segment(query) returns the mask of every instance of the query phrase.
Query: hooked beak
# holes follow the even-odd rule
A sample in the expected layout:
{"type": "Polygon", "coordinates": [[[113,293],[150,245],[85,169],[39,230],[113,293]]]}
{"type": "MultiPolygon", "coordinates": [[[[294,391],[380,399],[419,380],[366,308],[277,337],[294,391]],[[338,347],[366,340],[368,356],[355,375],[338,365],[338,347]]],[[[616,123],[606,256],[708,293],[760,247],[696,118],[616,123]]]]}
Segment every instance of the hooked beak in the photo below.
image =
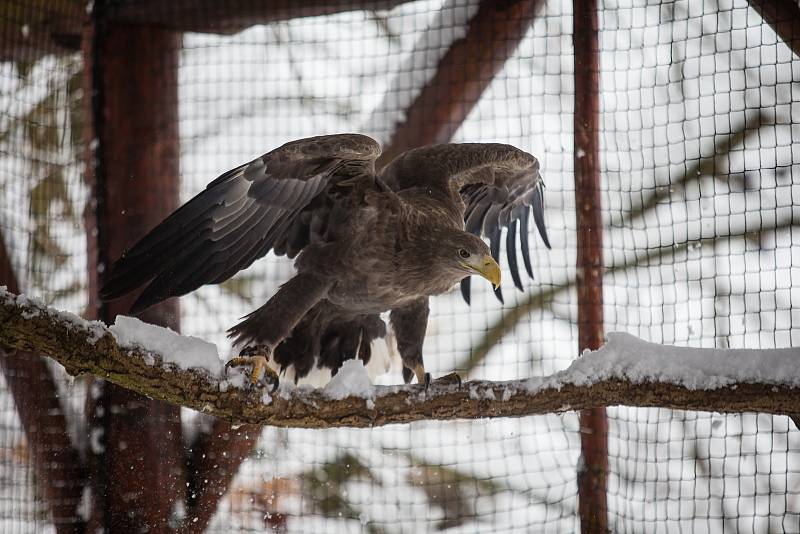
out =
{"type": "Polygon", "coordinates": [[[483,257],[478,259],[474,262],[463,262],[464,266],[480,275],[492,283],[495,289],[499,288],[501,281],[501,271],[499,266],[495,260],[489,255],[484,255],[483,257]]]}

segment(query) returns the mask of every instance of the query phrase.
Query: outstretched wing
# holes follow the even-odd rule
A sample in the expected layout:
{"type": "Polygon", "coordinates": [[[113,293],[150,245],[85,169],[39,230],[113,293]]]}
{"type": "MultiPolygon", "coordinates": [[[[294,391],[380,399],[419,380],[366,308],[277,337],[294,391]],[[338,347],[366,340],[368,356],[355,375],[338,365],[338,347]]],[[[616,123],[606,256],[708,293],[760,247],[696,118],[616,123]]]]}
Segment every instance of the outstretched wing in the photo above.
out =
{"type": "MultiPolygon", "coordinates": [[[[543,190],[544,186],[539,170],[539,162],[535,157],[510,145],[465,143],[438,145],[411,150],[400,155],[382,171],[381,178],[395,190],[417,187],[438,188],[450,192],[456,192],[463,202],[465,227],[467,231],[489,238],[492,255],[498,263],[502,228],[507,227],[506,242],[507,258],[514,283],[522,291],[522,286],[517,260],[516,241],[519,230],[521,252],[526,272],[533,277],[529,251],[528,226],[531,212],[540,235],[545,245],[550,248],[544,220],[543,190]]],[[[465,300],[470,301],[470,278],[462,280],[461,290],[465,300]]],[[[502,294],[498,287],[495,293],[502,302],[502,294]]]]}
{"type": "Polygon", "coordinates": [[[113,266],[110,276],[101,291],[101,297],[106,300],[117,298],[148,282],[147,286],[130,310],[135,313],[170,297],[183,295],[205,284],[223,282],[278,245],[283,252],[294,255],[306,244],[303,236],[292,231],[301,211],[326,188],[338,170],[344,167],[374,173],[374,162],[380,153],[380,146],[371,137],[355,134],[341,134],[303,139],[288,143],[251,162],[225,173],[209,184],[206,189],[182,206],[157,226],[122,256],[113,266]]]}

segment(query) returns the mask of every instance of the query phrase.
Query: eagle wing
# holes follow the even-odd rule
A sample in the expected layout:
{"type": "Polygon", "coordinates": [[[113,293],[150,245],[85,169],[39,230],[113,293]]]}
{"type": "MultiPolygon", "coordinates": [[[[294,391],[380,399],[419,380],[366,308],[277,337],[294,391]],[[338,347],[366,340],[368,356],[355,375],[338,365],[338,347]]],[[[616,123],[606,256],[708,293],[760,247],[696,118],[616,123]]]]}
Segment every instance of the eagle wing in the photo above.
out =
{"type": "Polygon", "coordinates": [[[356,134],[340,134],[302,139],[288,143],[250,162],[225,173],[209,184],[206,189],[175,211],[124,254],[114,265],[101,291],[101,297],[106,300],[117,298],[149,282],[130,310],[135,313],[170,297],[183,295],[205,284],[223,282],[273,249],[293,257],[308,243],[308,220],[301,221],[301,214],[325,189],[339,170],[346,165],[351,173],[354,169],[374,174],[374,162],[381,152],[378,143],[369,137],[356,134]]]}
{"type": "MultiPolygon", "coordinates": [[[[517,260],[516,237],[519,230],[521,252],[525,268],[529,276],[533,277],[529,251],[528,226],[531,213],[544,244],[550,249],[544,218],[543,192],[544,186],[539,170],[539,162],[535,157],[510,145],[498,144],[466,143],[436,145],[407,151],[396,158],[381,172],[381,179],[395,190],[417,187],[437,188],[461,199],[466,231],[489,238],[491,252],[498,264],[502,228],[507,227],[506,249],[510,272],[516,286],[521,290],[522,286],[517,260]]],[[[465,278],[461,285],[462,295],[469,304],[470,298],[470,278],[465,278]]],[[[494,292],[502,302],[502,294],[499,288],[494,292]]]]}

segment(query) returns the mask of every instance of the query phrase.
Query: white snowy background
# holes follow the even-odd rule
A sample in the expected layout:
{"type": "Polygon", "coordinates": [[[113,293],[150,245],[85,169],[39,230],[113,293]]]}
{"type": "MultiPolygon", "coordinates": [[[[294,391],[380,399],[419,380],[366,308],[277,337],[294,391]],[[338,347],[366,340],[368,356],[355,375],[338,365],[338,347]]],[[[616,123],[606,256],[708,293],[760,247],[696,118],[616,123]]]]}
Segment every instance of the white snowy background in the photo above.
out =
{"type": "MultiPolygon", "coordinates": [[[[605,2],[600,13],[603,205],[606,331],[625,331],[655,343],[718,348],[786,348],[800,344],[800,62],[744,0],[656,2],[605,2]],[[663,196],[656,207],[637,217],[629,215],[654,195],[663,196]]],[[[561,532],[577,530],[577,474],[580,444],[576,413],[515,419],[418,423],[367,430],[305,430],[265,429],[256,454],[245,463],[209,531],[264,530],[264,514],[275,507],[288,516],[289,532],[359,532],[367,526],[386,532],[429,531],[450,517],[453,532],[561,532]],[[346,454],[368,470],[331,489],[345,499],[348,512],[340,518],[323,513],[307,480],[319,481],[324,464],[346,454]],[[435,505],[424,489],[449,469],[468,479],[445,505],[435,505]],[[263,498],[277,487],[280,497],[271,505],[263,498]]],[[[182,195],[187,200],[220,173],[291,139],[325,133],[357,131],[385,141],[452,41],[461,37],[477,3],[464,0],[425,0],[380,13],[355,12],[255,27],[232,36],[185,35],[179,75],[182,195]]],[[[546,306],[533,312],[500,343],[473,373],[477,378],[508,379],[547,375],[568,366],[577,355],[573,165],[573,78],[570,1],[548,1],[518,48],[455,135],[455,141],[493,141],[511,143],[539,157],[546,184],[547,219],[553,251],[531,233],[535,281],[527,281],[524,295],[506,283],[505,306],[496,301],[487,284],[474,283],[470,308],[457,292],[434,299],[425,350],[426,364],[435,377],[461,368],[481,336],[505,311],[535,292],[554,291],[546,306]]],[[[729,415],[620,407],[609,410],[609,526],[616,532],[800,532],[800,434],[787,418],[753,414],[729,415]]],[[[32,187],[30,160],[47,159],[68,169],[67,200],[79,215],[87,197],[80,181],[79,153],[22,151],[11,139],[0,141],[0,222],[26,288],[59,307],[81,312],[86,293],[62,291],[76,282],[85,287],[85,239],[82,226],[57,204],[51,207],[53,237],[68,254],[56,265],[31,264],[32,216],[25,211],[32,187]]],[[[270,256],[239,275],[237,285],[204,288],[182,299],[182,331],[230,349],[223,331],[269,296],[292,272],[291,262],[270,256]]],[[[36,496],[27,462],[13,455],[23,437],[9,394],[0,388],[0,521],[8,517],[8,532],[42,531],[48,513],[36,496]]],[[[74,65],[44,58],[24,81],[10,64],[0,65],[0,120],[12,124],[68,78],[74,65]]],[[[78,414],[82,405],[82,388],[66,385],[63,397],[78,414]]],[[[186,412],[187,435],[204,422],[186,412]]],[[[397,367],[377,381],[400,383],[397,367]]]]}

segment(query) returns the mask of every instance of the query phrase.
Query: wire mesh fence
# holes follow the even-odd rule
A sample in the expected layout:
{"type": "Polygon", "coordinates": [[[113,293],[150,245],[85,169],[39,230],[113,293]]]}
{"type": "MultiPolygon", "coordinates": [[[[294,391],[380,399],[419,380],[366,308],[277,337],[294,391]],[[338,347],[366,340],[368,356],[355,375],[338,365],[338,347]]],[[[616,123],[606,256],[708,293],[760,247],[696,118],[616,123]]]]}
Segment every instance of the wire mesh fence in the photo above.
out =
{"type": "MultiPolygon", "coordinates": [[[[546,218],[553,250],[533,244],[534,276],[521,293],[508,284],[501,304],[488,286],[473,285],[471,306],[455,291],[433,299],[425,351],[428,369],[435,377],[453,371],[494,381],[544,375],[563,369],[577,356],[576,237],[573,161],[574,80],[571,2],[531,2],[523,32],[505,31],[502,17],[488,29],[475,30],[479,3],[463,0],[388,2],[375,10],[343,3],[323,14],[312,4],[287,9],[260,25],[234,24],[210,7],[185,24],[177,75],[181,200],[194,196],[214,177],[287,141],[326,133],[361,132],[388,146],[422,108],[423,124],[454,141],[510,143],[539,157],[546,184],[546,218]],[[481,47],[510,51],[475,80],[463,80],[481,47]],[[472,350],[499,325],[510,332],[481,359],[472,350]],[[525,305],[523,320],[511,326],[504,312],[525,305]],[[419,97],[432,86],[449,88],[426,102],[419,97]],[[467,52],[453,67],[447,55],[460,46],[467,52]]],[[[760,348],[800,346],[800,59],[746,1],[604,2],[599,10],[600,124],[605,331],[626,331],[653,342],[697,347],[760,348]]],[[[400,531],[562,532],[579,530],[577,510],[580,430],[576,413],[510,419],[413,423],[373,429],[314,430],[265,428],[208,527],[209,532],[284,530],[291,532],[400,531]]],[[[88,245],[95,237],[82,218],[95,207],[84,174],[88,99],[84,83],[86,66],[79,50],[52,43],[36,30],[46,8],[4,1],[0,85],[0,232],[20,288],[62,309],[83,313],[89,304],[88,245]]],[[[800,434],[787,417],[618,407],[609,410],[608,526],[615,532],[800,532],[800,434]]],[[[291,261],[271,255],[219,286],[207,286],[181,299],[181,330],[231,350],[224,331],[271,295],[292,272],[291,261]]],[[[0,523],[4,532],[45,532],[54,530],[9,386],[0,384],[0,523]]],[[[70,379],[53,366],[72,441],[83,451],[99,447],[84,421],[85,381],[70,379]]],[[[400,362],[386,349],[368,365],[375,384],[401,383],[400,362]]],[[[211,423],[203,415],[183,410],[183,441],[188,444],[211,423]]],[[[111,2],[100,13],[140,17],[151,3],[111,2]]],[[[80,35],[82,7],[63,2],[74,31],[80,35]]],[[[176,504],[171,516],[177,525],[186,510],[176,504]]],[[[90,498],[85,496],[78,512],[88,517],[90,498]]],[[[320,384],[328,377],[319,371],[308,382],[320,384]]],[[[140,152],[135,136],[124,141],[140,152]]]]}

